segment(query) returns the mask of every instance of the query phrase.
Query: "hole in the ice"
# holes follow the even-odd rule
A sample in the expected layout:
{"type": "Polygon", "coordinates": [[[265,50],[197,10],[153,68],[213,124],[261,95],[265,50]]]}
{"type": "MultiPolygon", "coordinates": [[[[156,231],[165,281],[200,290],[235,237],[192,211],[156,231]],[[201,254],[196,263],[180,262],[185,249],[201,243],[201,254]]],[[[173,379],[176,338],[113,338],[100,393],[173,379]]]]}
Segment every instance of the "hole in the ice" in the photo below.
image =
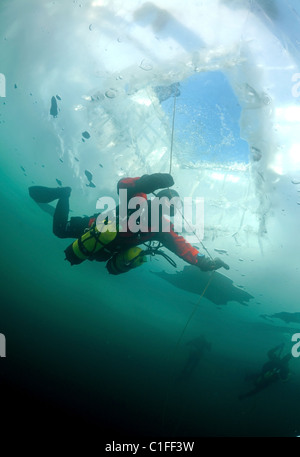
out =
{"type": "MultiPolygon", "coordinates": [[[[240,131],[239,122],[241,114],[241,107],[225,75],[221,71],[197,73],[179,84],[180,95],[177,96],[176,103],[175,134],[177,149],[184,159],[194,162],[211,162],[223,165],[237,163],[249,163],[249,144],[240,137],[240,131]]],[[[173,96],[161,101],[162,107],[171,119],[173,115],[173,96]]]]}

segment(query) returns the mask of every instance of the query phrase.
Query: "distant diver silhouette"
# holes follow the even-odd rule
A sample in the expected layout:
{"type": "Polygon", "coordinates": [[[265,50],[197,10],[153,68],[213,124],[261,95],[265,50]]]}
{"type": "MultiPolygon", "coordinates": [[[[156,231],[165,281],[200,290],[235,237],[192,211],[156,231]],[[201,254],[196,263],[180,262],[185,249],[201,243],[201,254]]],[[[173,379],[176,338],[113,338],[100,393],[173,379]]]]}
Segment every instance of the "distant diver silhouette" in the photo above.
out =
{"type": "Polygon", "coordinates": [[[182,370],[179,375],[179,380],[188,380],[194,373],[201,359],[204,357],[205,351],[211,351],[211,343],[207,342],[207,341],[203,335],[198,337],[187,342],[186,344],[189,348],[189,352],[188,357],[182,370]]]}
{"type": "Polygon", "coordinates": [[[245,379],[251,379],[254,385],[253,389],[246,393],[239,396],[240,400],[250,397],[256,394],[270,386],[272,384],[279,381],[288,381],[290,372],[288,364],[292,357],[292,355],[289,351],[285,356],[281,358],[281,354],[284,346],[284,342],[282,344],[268,351],[268,360],[263,366],[261,372],[255,375],[249,376],[245,379]]]}

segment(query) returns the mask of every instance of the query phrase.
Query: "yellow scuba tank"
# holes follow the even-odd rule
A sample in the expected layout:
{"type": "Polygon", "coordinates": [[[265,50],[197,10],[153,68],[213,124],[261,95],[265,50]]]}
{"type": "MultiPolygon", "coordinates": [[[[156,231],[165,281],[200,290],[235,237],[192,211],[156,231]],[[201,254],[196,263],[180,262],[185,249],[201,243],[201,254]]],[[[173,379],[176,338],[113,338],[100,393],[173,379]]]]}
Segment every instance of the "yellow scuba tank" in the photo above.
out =
{"type": "Polygon", "coordinates": [[[115,275],[121,274],[126,272],[132,269],[140,266],[147,261],[142,249],[138,247],[132,247],[126,251],[115,254],[108,262],[106,266],[109,273],[115,275]]]}
{"type": "Polygon", "coordinates": [[[92,226],[92,228],[86,232],[79,238],[76,240],[65,250],[66,258],[72,265],[79,264],[90,257],[108,244],[115,239],[118,231],[109,230],[109,226],[113,224],[108,221],[105,222],[101,226],[99,231],[96,224],[92,226]],[[106,225],[106,230],[101,232],[101,229],[106,225]]]}

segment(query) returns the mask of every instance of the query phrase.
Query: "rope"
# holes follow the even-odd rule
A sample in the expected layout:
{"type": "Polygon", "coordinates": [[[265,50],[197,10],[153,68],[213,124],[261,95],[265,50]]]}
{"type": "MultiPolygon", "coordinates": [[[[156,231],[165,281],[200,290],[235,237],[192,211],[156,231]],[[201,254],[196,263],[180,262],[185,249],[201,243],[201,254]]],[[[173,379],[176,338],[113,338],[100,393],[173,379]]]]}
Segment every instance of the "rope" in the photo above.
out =
{"type": "Polygon", "coordinates": [[[176,93],[175,91],[174,100],[173,112],[172,129],[171,141],[170,158],[170,163],[169,174],[171,174],[172,169],[173,151],[174,129],[175,121],[176,103],[176,93]]]}
{"type": "Polygon", "coordinates": [[[185,331],[196,312],[202,299],[210,285],[212,281],[215,271],[213,271],[202,293],[197,303],[196,303],[195,307],[187,321],[185,326],[177,342],[175,349],[176,350],[178,346],[179,346],[185,332],[185,331]]]}
{"type": "MultiPolygon", "coordinates": [[[[170,175],[172,170],[173,154],[174,134],[175,119],[176,107],[176,93],[175,91],[174,98],[173,112],[172,125],[171,143],[170,154],[170,162],[169,173],[170,175]]],[[[195,231],[192,229],[192,233],[195,235],[202,247],[211,259],[213,260],[213,258],[211,254],[210,254],[208,250],[203,243],[199,238],[195,231]]],[[[186,219],[180,210],[179,211],[179,212],[184,220],[189,226],[191,229],[192,227],[191,226],[186,219]]]]}
{"type": "MultiPolygon", "coordinates": [[[[203,297],[208,289],[211,283],[214,276],[215,271],[213,271],[201,295],[192,312],[188,318],[184,327],[178,339],[172,355],[170,357],[172,360],[172,364],[173,364],[176,353],[188,326],[195,314],[203,297]]],[[[167,410],[168,401],[169,401],[171,381],[174,376],[174,372],[170,377],[166,392],[163,410],[162,423],[162,427],[164,432],[165,424],[165,418],[167,410]]],[[[175,92],[174,99],[173,115],[172,130],[171,142],[170,157],[170,165],[169,169],[171,175],[173,156],[173,152],[174,130],[175,120],[176,98],[176,94],[175,92]]],[[[211,259],[213,259],[207,248],[205,246],[184,216],[182,212],[179,210],[182,217],[192,230],[192,233],[195,235],[202,247],[211,259]]]]}
{"type": "Polygon", "coordinates": [[[172,266],[176,268],[177,266],[176,262],[170,257],[162,251],[157,249],[148,249],[147,251],[143,251],[140,255],[149,255],[151,256],[160,255],[166,259],[172,266]]]}
{"type": "MultiPolygon", "coordinates": [[[[188,319],[177,341],[176,345],[172,354],[170,357],[172,364],[171,362],[172,366],[174,363],[175,355],[177,354],[178,348],[180,344],[186,330],[189,324],[197,311],[201,301],[210,285],[214,276],[215,272],[216,271],[213,271],[200,297],[188,319]]],[[[162,421],[162,426],[163,432],[164,432],[167,407],[169,401],[170,393],[171,381],[174,377],[175,371],[175,369],[170,377],[168,385],[166,391],[166,395],[164,403],[162,421]]]]}

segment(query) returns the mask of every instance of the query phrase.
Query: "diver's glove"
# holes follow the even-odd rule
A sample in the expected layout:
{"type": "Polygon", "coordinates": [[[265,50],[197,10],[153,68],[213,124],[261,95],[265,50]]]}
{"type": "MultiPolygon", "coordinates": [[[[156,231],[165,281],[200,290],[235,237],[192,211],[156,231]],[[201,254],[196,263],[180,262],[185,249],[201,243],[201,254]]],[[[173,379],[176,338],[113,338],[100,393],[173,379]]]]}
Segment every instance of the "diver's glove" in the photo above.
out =
{"type": "Polygon", "coordinates": [[[198,254],[197,260],[198,258],[197,265],[201,270],[205,272],[209,271],[213,271],[217,270],[221,268],[226,268],[224,269],[229,270],[230,267],[224,262],[219,258],[211,259],[207,257],[199,255],[198,254]]]}
{"type": "Polygon", "coordinates": [[[135,191],[139,188],[141,189],[140,192],[143,192],[147,194],[151,193],[158,189],[170,187],[174,185],[174,181],[172,176],[170,174],[166,173],[153,173],[155,174],[148,175],[144,175],[136,182],[136,186],[135,191]]]}

